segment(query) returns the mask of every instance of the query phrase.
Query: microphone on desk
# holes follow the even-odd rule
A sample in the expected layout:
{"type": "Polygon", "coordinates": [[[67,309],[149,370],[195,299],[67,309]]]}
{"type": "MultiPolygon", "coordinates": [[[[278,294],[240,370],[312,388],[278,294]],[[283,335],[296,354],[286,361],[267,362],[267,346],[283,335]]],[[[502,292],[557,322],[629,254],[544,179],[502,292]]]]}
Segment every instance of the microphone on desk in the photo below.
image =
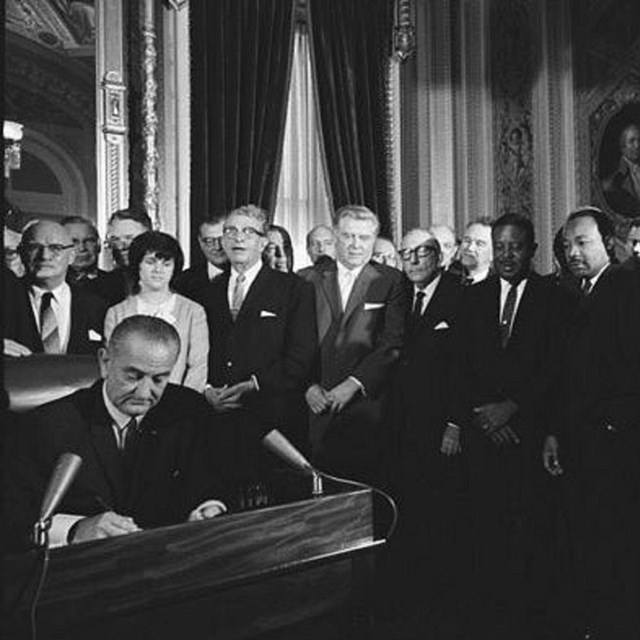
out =
{"type": "Polygon", "coordinates": [[[299,470],[313,478],[313,495],[318,496],[323,494],[322,479],[320,475],[300,451],[277,429],[272,429],[262,438],[262,442],[266,448],[277,456],[289,465],[299,470]]]}
{"type": "Polygon", "coordinates": [[[82,458],[74,453],[66,452],[59,457],[48,484],[40,509],[39,519],[34,528],[35,543],[39,546],[47,545],[47,532],[51,523],[51,519],[63,498],[66,494],[74,480],[82,463],[82,458]]]}

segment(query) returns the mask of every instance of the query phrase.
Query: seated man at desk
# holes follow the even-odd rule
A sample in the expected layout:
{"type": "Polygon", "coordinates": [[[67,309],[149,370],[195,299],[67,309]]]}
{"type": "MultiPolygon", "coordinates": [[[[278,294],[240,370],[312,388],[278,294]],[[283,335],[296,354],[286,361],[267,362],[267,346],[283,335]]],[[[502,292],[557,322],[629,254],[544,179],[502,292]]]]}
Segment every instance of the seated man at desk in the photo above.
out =
{"type": "Polygon", "coordinates": [[[65,452],[77,453],[83,461],[79,472],[53,520],[49,542],[54,546],[126,534],[145,528],[210,518],[226,511],[227,492],[218,461],[224,458],[224,446],[214,441],[220,433],[213,412],[202,396],[191,389],[170,384],[168,380],[180,348],[180,337],[171,325],[155,317],[133,316],[124,320],[114,329],[107,347],[98,353],[102,378],[92,386],[40,407],[25,416],[20,428],[10,428],[5,449],[6,491],[5,512],[9,521],[9,544],[22,547],[28,541],[48,480],[60,455],[65,452]]]}

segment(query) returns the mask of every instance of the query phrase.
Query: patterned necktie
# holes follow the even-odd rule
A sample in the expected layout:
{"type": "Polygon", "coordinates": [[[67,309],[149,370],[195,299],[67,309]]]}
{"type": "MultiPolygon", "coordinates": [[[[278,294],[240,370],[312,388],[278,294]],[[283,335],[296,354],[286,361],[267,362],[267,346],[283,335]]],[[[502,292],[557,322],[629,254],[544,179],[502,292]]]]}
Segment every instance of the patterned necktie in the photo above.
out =
{"type": "Polygon", "coordinates": [[[500,322],[500,335],[502,348],[505,348],[508,342],[510,335],[517,297],[517,285],[512,285],[509,290],[507,295],[500,322]]]}
{"type": "Polygon", "coordinates": [[[230,309],[233,320],[235,321],[241,308],[244,298],[244,283],[247,277],[243,274],[239,274],[236,279],[235,286],[233,291],[231,309],[230,309]]]}
{"type": "Polygon", "coordinates": [[[46,353],[53,354],[57,354],[61,353],[58,324],[52,305],[53,295],[51,292],[46,292],[42,295],[40,307],[40,333],[44,351],[46,353]]]}

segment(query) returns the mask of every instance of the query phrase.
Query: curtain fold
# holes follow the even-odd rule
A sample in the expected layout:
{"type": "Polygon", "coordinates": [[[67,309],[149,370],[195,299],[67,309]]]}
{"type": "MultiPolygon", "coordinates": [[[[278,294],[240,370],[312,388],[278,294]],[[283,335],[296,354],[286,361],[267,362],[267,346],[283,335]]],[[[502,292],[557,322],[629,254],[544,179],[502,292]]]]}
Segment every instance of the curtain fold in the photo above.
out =
{"type": "MultiPolygon", "coordinates": [[[[271,211],[274,206],[284,133],[293,43],[294,17],[294,0],[190,0],[191,64],[191,217],[194,234],[201,220],[211,214],[222,213],[236,206],[252,203],[271,211]]],[[[200,253],[195,247],[194,256],[200,253]]]]}
{"type": "Polygon", "coordinates": [[[310,33],[325,160],[334,209],[347,204],[365,204],[380,216],[382,234],[390,234],[388,167],[389,158],[385,143],[388,137],[389,124],[386,109],[386,89],[388,82],[388,61],[393,22],[393,0],[308,0],[310,33]]]}

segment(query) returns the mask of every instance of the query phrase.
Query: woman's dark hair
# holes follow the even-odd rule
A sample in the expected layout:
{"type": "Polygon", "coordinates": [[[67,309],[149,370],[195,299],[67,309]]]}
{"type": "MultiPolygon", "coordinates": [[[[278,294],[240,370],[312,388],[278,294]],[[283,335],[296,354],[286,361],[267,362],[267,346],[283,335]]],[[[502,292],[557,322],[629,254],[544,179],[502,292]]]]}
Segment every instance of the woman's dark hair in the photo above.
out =
{"type": "Polygon", "coordinates": [[[140,289],[140,265],[147,254],[151,254],[161,259],[173,259],[174,263],[174,270],[169,285],[171,289],[177,277],[181,272],[184,264],[184,256],[181,248],[177,240],[169,234],[158,231],[148,231],[134,238],[129,249],[129,266],[132,288],[133,293],[139,293],[140,289]]]}
{"type": "Polygon", "coordinates": [[[294,262],[293,247],[290,235],[284,227],[274,224],[270,224],[267,231],[274,231],[280,234],[283,240],[283,248],[287,262],[287,270],[290,274],[293,270],[294,262]]]}

